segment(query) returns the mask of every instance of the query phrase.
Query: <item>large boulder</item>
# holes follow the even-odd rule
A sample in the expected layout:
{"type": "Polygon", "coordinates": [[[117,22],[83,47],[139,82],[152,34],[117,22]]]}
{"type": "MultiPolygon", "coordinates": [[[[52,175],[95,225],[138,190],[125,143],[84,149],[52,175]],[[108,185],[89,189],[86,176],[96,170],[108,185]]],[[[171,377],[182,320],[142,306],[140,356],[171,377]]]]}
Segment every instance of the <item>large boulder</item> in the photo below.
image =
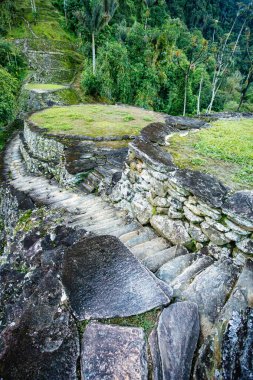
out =
{"type": "Polygon", "coordinates": [[[63,273],[63,283],[70,300],[70,303],[76,317],[80,320],[95,318],[103,318],[124,317],[143,313],[159,306],[166,305],[170,302],[168,298],[157,283],[149,273],[123,244],[118,239],[111,236],[99,236],[87,238],[71,247],[67,250],[64,258],[63,273]]]}
{"type": "Polygon", "coordinates": [[[164,152],[160,147],[158,147],[150,142],[138,137],[133,142],[129,144],[131,150],[134,151],[135,155],[140,159],[151,166],[155,171],[159,171],[163,173],[168,173],[166,172],[172,171],[176,168],[174,164],[171,156],[168,152],[164,152]]]}

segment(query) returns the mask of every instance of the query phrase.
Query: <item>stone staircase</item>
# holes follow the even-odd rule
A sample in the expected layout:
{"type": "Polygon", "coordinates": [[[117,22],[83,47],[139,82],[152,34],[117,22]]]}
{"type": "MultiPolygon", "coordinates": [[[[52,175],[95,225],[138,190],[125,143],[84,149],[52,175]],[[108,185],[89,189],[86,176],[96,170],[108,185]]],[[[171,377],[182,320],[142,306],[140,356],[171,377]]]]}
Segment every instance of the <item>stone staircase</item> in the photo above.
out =
{"type": "MultiPolygon", "coordinates": [[[[135,257],[160,279],[173,287],[175,297],[182,300],[188,300],[196,303],[199,307],[202,329],[202,335],[206,338],[211,332],[213,327],[220,316],[224,307],[232,292],[242,268],[235,265],[231,258],[221,258],[217,260],[200,252],[191,253],[183,246],[172,246],[170,242],[156,234],[151,227],[142,225],[131,217],[124,211],[117,209],[99,197],[93,194],[87,195],[77,189],[63,189],[54,181],[41,176],[35,176],[28,173],[20,153],[20,138],[18,134],[8,146],[5,157],[5,175],[9,184],[30,196],[33,201],[39,205],[45,205],[51,208],[65,210],[65,221],[67,225],[76,229],[84,229],[97,235],[110,235],[116,237],[133,253],[135,257]]],[[[253,284],[249,283],[245,285],[250,288],[253,284]]]]}

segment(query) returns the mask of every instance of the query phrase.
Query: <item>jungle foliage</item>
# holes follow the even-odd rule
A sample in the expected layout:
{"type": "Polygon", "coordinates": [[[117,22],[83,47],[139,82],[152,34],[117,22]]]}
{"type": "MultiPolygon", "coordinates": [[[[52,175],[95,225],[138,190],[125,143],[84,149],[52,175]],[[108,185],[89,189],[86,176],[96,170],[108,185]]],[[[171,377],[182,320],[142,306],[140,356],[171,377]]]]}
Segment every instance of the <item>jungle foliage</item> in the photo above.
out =
{"type": "Polygon", "coordinates": [[[240,109],[251,110],[253,72],[252,65],[252,32],[252,1],[246,1],[238,5],[236,1],[202,0],[141,0],[54,0],[55,5],[65,13],[67,27],[82,37],[85,56],[82,86],[87,96],[106,102],[117,102],[131,104],[172,114],[194,114],[207,111],[234,110],[240,109]],[[92,35],[96,40],[96,50],[92,42],[92,35]],[[113,8],[112,15],[105,7],[113,8]],[[96,62],[96,71],[94,67],[94,58],[96,62]]]}

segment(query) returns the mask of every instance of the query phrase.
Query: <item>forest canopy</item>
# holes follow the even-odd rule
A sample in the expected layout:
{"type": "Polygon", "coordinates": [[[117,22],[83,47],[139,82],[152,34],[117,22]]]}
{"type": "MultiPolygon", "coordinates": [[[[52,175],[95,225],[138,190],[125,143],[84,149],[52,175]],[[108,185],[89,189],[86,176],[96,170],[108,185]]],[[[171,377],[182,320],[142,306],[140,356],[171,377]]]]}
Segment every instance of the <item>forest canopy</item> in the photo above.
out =
{"type": "MultiPolygon", "coordinates": [[[[64,29],[75,36],[80,51],[83,55],[83,69],[80,81],[82,90],[86,99],[112,103],[125,103],[177,115],[191,115],[222,110],[241,111],[253,111],[253,41],[252,0],[238,3],[234,0],[225,1],[217,0],[141,0],[53,0],[49,2],[60,11],[64,17],[64,29]]],[[[9,30],[23,21],[26,10],[18,1],[2,0],[0,4],[1,34],[0,56],[5,48],[5,56],[13,56],[8,52],[9,30]]],[[[3,117],[4,122],[9,120],[14,106],[13,97],[18,86],[15,81],[21,81],[21,72],[16,71],[12,63],[1,60],[1,71],[8,83],[8,111],[3,117]]],[[[28,0],[33,16],[29,23],[36,23],[36,16],[42,9],[38,0],[28,0]]]]}

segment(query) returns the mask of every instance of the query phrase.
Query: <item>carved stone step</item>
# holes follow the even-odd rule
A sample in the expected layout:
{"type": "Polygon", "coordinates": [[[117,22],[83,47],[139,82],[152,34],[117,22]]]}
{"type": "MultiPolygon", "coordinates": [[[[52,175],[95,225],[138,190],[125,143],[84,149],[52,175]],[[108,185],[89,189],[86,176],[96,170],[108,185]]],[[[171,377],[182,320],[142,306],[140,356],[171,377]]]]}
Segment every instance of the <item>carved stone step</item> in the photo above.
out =
{"type": "Polygon", "coordinates": [[[156,272],[159,268],[170,260],[174,259],[176,257],[187,254],[188,252],[186,248],[182,246],[178,245],[155,253],[150,257],[146,258],[143,262],[143,263],[147,268],[153,272],[156,272]]]}
{"type": "Polygon", "coordinates": [[[179,275],[189,266],[191,265],[193,261],[197,258],[196,254],[188,253],[189,254],[182,255],[171,260],[162,266],[156,273],[157,277],[166,282],[169,284],[179,275]]]}
{"type": "Polygon", "coordinates": [[[195,261],[178,276],[170,283],[174,291],[174,296],[179,297],[180,297],[182,293],[190,284],[193,279],[200,273],[214,262],[213,258],[212,258],[208,256],[204,256],[199,258],[195,261]]]}
{"type": "Polygon", "coordinates": [[[153,255],[154,253],[165,249],[169,247],[170,243],[166,240],[163,238],[156,237],[158,238],[156,238],[141,244],[137,245],[131,249],[131,250],[138,259],[142,261],[143,260],[149,256],[153,255]]]}

